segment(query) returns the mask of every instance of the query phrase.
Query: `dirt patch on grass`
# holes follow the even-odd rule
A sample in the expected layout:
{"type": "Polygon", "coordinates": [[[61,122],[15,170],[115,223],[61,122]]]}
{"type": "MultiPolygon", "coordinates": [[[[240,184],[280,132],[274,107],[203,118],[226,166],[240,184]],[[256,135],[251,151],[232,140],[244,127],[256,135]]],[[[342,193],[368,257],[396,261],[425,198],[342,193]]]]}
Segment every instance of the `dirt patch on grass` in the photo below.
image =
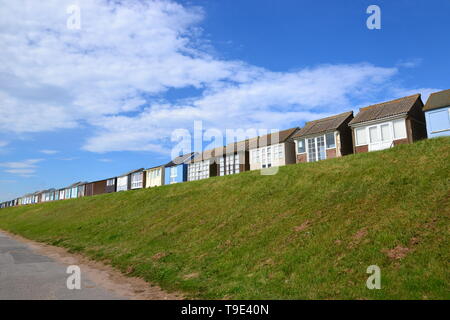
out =
{"type": "Polygon", "coordinates": [[[308,228],[311,224],[312,223],[308,220],[307,220],[299,226],[294,227],[294,231],[296,232],[300,232],[308,228]]]}
{"type": "Polygon", "coordinates": [[[420,243],[420,238],[416,237],[412,237],[410,240],[410,245],[412,246],[416,245],[420,243]]]}
{"type": "Polygon", "coordinates": [[[356,232],[353,236],[348,246],[349,249],[356,247],[361,241],[363,239],[367,236],[368,233],[366,228],[364,227],[356,232]]]}
{"type": "Polygon", "coordinates": [[[359,230],[353,237],[354,240],[360,240],[366,236],[367,234],[367,229],[365,228],[363,228],[359,230]]]}
{"type": "Polygon", "coordinates": [[[275,263],[273,259],[272,258],[268,258],[270,259],[267,259],[262,262],[262,266],[271,266],[275,265],[275,263]]]}
{"type": "Polygon", "coordinates": [[[233,246],[232,245],[232,241],[228,239],[228,240],[225,241],[217,246],[217,248],[221,249],[229,247],[233,246]]]}
{"type": "Polygon", "coordinates": [[[162,252],[160,252],[152,256],[152,259],[156,261],[157,261],[167,256],[169,254],[162,252]]]}
{"type": "MultiPolygon", "coordinates": [[[[117,270],[110,266],[100,262],[91,260],[80,254],[76,253],[69,253],[66,249],[33,241],[11,233],[2,230],[3,233],[16,240],[25,244],[34,251],[50,258],[57,262],[67,265],[75,265],[79,266],[83,273],[93,282],[107,290],[111,291],[125,299],[140,300],[179,300],[183,298],[182,293],[169,293],[164,291],[159,287],[151,284],[140,278],[126,276],[117,270]]],[[[134,267],[130,267],[125,270],[129,273],[134,271],[134,267]]]]}
{"type": "Polygon", "coordinates": [[[396,260],[400,260],[404,258],[412,249],[398,245],[395,248],[391,249],[383,249],[382,252],[386,254],[390,259],[396,260]]]}
{"type": "Polygon", "coordinates": [[[199,273],[197,272],[193,272],[195,273],[191,273],[183,276],[183,279],[186,280],[197,278],[199,277],[199,273]]]}

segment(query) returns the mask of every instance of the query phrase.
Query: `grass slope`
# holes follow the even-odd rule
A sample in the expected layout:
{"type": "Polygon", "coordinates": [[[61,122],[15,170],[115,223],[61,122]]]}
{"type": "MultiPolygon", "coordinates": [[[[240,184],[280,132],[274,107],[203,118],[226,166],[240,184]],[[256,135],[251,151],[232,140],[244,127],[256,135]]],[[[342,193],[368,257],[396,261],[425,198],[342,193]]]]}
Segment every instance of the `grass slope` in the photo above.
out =
{"type": "Polygon", "coordinates": [[[265,176],[257,171],[162,187],[0,210],[0,228],[38,241],[65,247],[95,259],[105,261],[127,273],[161,285],[166,290],[181,290],[196,298],[293,299],[327,298],[376,299],[406,298],[419,299],[449,298],[449,278],[450,138],[437,138],[378,152],[355,155],[313,163],[280,167],[277,175],[265,176]],[[375,264],[381,268],[381,290],[366,289],[367,267],[375,264]]]}

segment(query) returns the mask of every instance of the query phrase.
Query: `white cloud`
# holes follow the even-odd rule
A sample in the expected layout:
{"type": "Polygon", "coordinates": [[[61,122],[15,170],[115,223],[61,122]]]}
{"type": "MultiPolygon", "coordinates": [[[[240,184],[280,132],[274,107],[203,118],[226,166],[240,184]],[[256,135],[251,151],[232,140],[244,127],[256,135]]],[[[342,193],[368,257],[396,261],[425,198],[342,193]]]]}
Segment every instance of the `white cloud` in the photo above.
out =
{"type": "Polygon", "coordinates": [[[170,88],[179,88],[189,86],[201,87],[206,83],[232,76],[235,71],[234,63],[215,60],[210,56],[191,47],[189,40],[193,31],[191,27],[202,18],[202,12],[196,8],[187,9],[176,3],[161,1],[131,1],[124,3],[100,1],[80,1],[82,30],[70,30],[66,28],[66,8],[72,1],[54,1],[38,2],[32,1],[12,1],[2,4],[2,14],[0,43],[3,50],[0,59],[0,77],[2,106],[0,110],[0,130],[16,132],[34,132],[76,127],[80,120],[96,119],[99,115],[120,113],[135,110],[145,101],[139,96],[143,92],[152,95],[161,93],[170,88]]]}
{"type": "Polygon", "coordinates": [[[422,63],[423,59],[419,58],[413,58],[411,59],[404,59],[400,60],[397,64],[398,67],[409,68],[413,68],[418,66],[422,63]]]}
{"type": "Polygon", "coordinates": [[[19,175],[23,177],[32,177],[36,170],[34,169],[28,168],[30,169],[11,169],[5,170],[5,172],[13,174],[15,174],[19,175]]]}
{"type": "Polygon", "coordinates": [[[399,97],[407,96],[419,93],[421,94],[421,98],[424,104],[425,104],[428,98],[431,93],[443,90],[444,89],[434,88],[421,88],[411,89],[399,88],[395,88],[394,90],[395,94],[399,97]]]}
{"type": "Polygon", "coordinates": [[[80,127],[93,132],[82,148],[94,152],[123,151],[152,151],[167,154],[171,132],[177,128],[191,128],[193,120],[203,120],[206,126],[220,129],[242,127],[286,128],[288,123],[314,119],[335,112],[352,109],[351,102],[369,100],[390,95],[395,87],[393,79],[398,72],[397,68],[378,67],[370,64],[324,65],[288,72],[275,72],[239,61],[231,61],[217,58],[211,53],[198,25],[205,13],[199,8],[168,1],[128,1],[78,0],[81,11],[81,30],[66,29],[66,9],[72,0],[52,0],[41,2],[22,0],[2,3],[0,45],[3,50],[0,58],[0,131],[16,133],[48,131],[80,127]],[[171,101],[165,95],[167,89],[198,88],[200,93],[187,99],[171,101]]]}
{"type": "Polygon", "coordinates": [[[56,150],[44,149],[45,150],[40,150],[40,152],[46,154],[50,155],[59,153],[60,152],[56,150]]]}
{"type": "Polygon", "coordinates": [[[59,158],[56,160],[65,161],[71,161],[79,159],[78,157],[67,157],[65,158],[59,158]]]}
{"type": "Polygon", "coordinates": [[[300,120],[311,120],[345,110],[352,110],[350,100],[364,98],[367,91],[379,91],[385,89],[386,81],[397,72],[395,68],[381,68],[366,64],[356,64],[354,65],[328,65],[287,73],[264,72],[259,78],[236,84],[230,84],[209,90],[200,97],[179,105],[159,104],[151,105],[137,116],[109,116],[98,120],[95,125],[100,128],[96,135],[88,140],[84,148],[89,151],[100,152],[124,150],[137,151],[141,150],[160,151],[161,145],[166,145],[174,128],[192,128],[193,120],[203,120],[205,127],[213,127],[222,130],[229,128],[285,128],[290,124],[300,126],[300,120]]]}
{"type": "Polygon", "coordinates": [[[1,140],[0,141],[0,148],[7,146],[9,143],[9,142],[1,140]]]}
{"type": "Polygon", "coordinates": [[[0,163],[0,167],[2,167],[6,168],[5,172],[18,175],[24,177],[29,177],[33,176],[36,171],[37,165],[35,165],[39,162],[43,161],[43,159],[28,159],[26,160],[14,162],[2,162],[0,163]]]}

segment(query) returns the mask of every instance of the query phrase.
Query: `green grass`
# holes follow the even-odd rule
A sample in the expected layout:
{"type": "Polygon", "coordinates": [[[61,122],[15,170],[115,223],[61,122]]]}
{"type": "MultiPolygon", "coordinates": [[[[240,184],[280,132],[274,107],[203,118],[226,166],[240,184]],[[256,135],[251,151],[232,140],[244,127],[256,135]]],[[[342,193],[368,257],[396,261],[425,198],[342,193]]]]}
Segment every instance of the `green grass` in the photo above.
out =
{"type": "Polygon", "coordinates": [[[125,273],[143,278],[169,291],[181,291],[194,298],[241,299],[450,299],[449,279],[450,138],[439,138],[400,146],[385,151],[354,155],[320,162],[281,167],[276,175],[266,176],[257,171],[168,186],[0,210],[0,228],[31,239],[67,248],[112,265],[125,273]],[[381,290],[366,289],[366,270],[369,265],[378,265],[381,269],[381,290]],[[388,257],[398,245],[407,249],[404,257],[388,257]]]}

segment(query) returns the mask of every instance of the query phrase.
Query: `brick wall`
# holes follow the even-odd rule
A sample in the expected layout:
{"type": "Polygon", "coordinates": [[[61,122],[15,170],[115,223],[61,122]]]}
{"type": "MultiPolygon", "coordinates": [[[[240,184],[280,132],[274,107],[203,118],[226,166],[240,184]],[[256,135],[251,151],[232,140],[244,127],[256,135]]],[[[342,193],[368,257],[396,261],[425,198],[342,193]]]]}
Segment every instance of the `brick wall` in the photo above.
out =
{"type": "Polygon", "coordinates": [[[369,152],[368,151],[368,145],[364,145],[360,146],[355,146],[355,153],[369,152]]]}
{"type": "Polygon", "coordinates": [[[326,158],[328,159],[337,157],[336,156],[336,149],[327,149],[326,152],[326,158]]]}
{"type": "Polygon", "coordinates": [[[394,145],[394,146],[402,144],[407,144],[409,143],[408,138],[404,138],[406,139],[401,139],[395,140],[393,141],[394,145]]]}

